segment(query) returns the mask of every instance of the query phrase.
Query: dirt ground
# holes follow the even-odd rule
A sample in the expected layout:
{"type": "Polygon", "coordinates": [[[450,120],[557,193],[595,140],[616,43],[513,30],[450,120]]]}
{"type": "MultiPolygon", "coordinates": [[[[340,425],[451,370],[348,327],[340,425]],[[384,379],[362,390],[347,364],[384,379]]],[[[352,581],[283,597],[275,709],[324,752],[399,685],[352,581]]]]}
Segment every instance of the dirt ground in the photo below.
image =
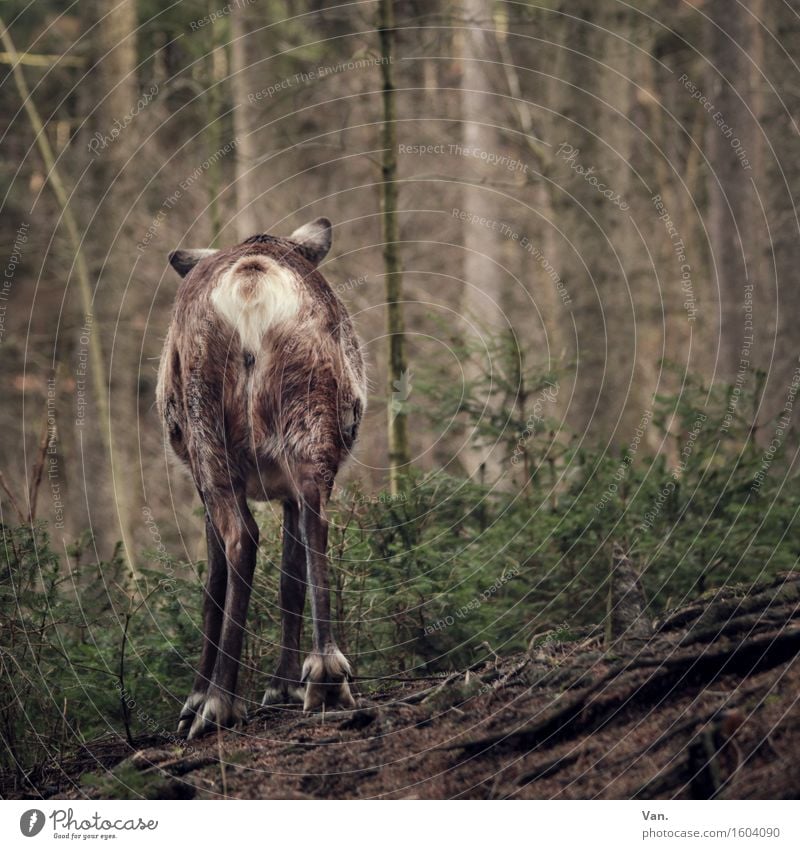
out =
{"type": "Polygon", "coordinates": [[[361,697],[358,710],[306,716],[297,707],[278,707],[253,717],[243,727],[184,744],[150,738],[134,744],[111,737],[86,745],[60,766],[42,772],[32,796],[66,799],[83,798],[481,798],[555,799],[560,798],[797,798],[800,793],[800,620],[800,575],[793,573],[755,588],[714,592],[648,626],[649,634],[609,644],[600,628],[569,644],[542,634],[526,654],[489,661],[471,669],[420,680],[388,680],[384,691],[361,697]]]}

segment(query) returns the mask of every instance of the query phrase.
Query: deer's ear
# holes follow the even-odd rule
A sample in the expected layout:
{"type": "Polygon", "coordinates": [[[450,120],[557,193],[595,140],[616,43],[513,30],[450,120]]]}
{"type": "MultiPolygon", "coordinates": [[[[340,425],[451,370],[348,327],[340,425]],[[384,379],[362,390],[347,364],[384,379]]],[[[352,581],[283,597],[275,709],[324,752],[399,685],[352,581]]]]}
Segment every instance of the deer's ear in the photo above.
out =
{"type": "Polygon", "coordinates": [[[292,233],[289,239],[298,243],[298,251],[315,265],[319,264],[329,251],[332,243],[332,225],[329,219],[321,217],[300,227],[292,233]]]}
{"type": "Polygon", "coordinates": [[[181,277],[185,277],[192,269],[201,260],[218,253],[218,250],[212,249],[191,249],[187,250],[179,249],[169,254],[169,262],[181,277]]]}

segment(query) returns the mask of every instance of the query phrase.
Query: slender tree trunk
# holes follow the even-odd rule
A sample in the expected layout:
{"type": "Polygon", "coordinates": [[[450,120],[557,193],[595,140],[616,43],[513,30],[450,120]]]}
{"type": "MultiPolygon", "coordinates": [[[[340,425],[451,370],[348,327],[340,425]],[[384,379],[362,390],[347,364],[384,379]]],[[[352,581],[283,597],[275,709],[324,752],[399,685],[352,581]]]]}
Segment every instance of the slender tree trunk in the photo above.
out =
{"type": "Polygon", "coordinates": [[[393,80],[394,30],[393,0],[381,0],[379,10],[379,32],[383,86],[383,114],[382,143],[383,147],[381,199],[382,215],[383,253],[386,276],[387,325],[389,341],[388,389],[389,393],[388,416],[389,480],[391,493],[396,494],[402,487],[401,478],[410,461],[406,404],[411,384],[406,361],[402,274],[399,257],[397,210],[397,155],[396,94],[393,80]]]}
{"type": "MultiPolygon", "coordinates": [[[[712,269],[717,288],[720,318],[717,372],[725,379],[734,381],[739,363],[743,336],[743,306],[745,298],[745,287],[749,282],[743,231],[750,225],[749,194],[749,181],[726,134],[713,117],[706,126],[707,149],[711,170],[708,177],[709,215],[709,234],[713,261],[712,269]]],[[[743,19],[746,15],[737,2],[732,4],[723,0],[711,0],[709,7],[709,89],[717,113],[737,136],[745,131],[748,120],[745,104],[741,100],[747,95],[743,84],[747,79],[741,53],[734,41],[742,45],[745,32],[743,19]]]]}
{"type": "Polygon", "coordinates": [[[251,171],[256,158],[255,139],[252,129],[250,117],[252,108],[248,103],[247,96],[255,87],[248,84],[251,77],[248,59],[248,48],[247,6],[234,4],[231,10],[231,92],[234,104],[233,118],[234,134],[237,140],[234,155],[237,239],[242,240],[259,232],[263,227],[258,219],[256,203],[257,193],[255,181],[255,173],[251,171]]]}
{"type": "Polygon", "coordinates": [[[591,438],[622,440],[628,439],[626,417],[637,422],[643,409],[632,397],[629,385],[644,394],[644,381],[636,379],[637,319],[628,286],[633,268],[642,262],[628,208],[632,201],[629,162],[633,135],[625,120],[631,112],[632,87],[621,75],[632,73],[635,51],[626,42],[628,21],[623,7],[586,0],[561,0],[557,6],[565,13],[557,43],[559,47],[547,86],[548,102],[553,111],[548,117],[547,137],[554,147],[547,166],[552,200],[553,222],[547,243],[570,303],[562,312],[564,340],[571,340],[568,355],[575,363],[574,387],[565,387],[565,397],[570,397],[568,421],[571,428],[591,438]],[[594,186],[589,174],[620,200],[615,203],[594,186]]]}
{"type": "MultiPolygon", "coordinates": [[[[208,115],[205,135],[206,155],[212,163],[209,169],[207,184],[211,236],[209,242],[209,247],[217,247],[223,226],[220,202],[221,178],[221,167],[219,161],[215,161],[215,155],[222,145],[222,125],[220,117],[222,109],[223,79],[227,74],[225,46],[220,34],[220,27],[209,27],[209,49],[207,60],[209,68],[207,94],[208,115]]],[[[210,11],[216,8],[215,0],[211,0],[210,11]]]]}
{"type": "MultiPolygon", "coordinates": [[[[750,109],[753,114],[749,148],[752,177],[765,205],[769,207],[765,193],[765,141],[761,126],[765,118],[765,101],[764,92],[768,83],[761,77],[765,70],[765,33],[762,25],[767,15],[767,0],[751,0],[749,7],[750,15],[746,17],[748,65],[748,94],[750,109]]],[[[763,224],[763,216],[758,208],[758,227],[748,227],[749,245],[747,253],[750,277],[769,288],[772,284],[768,259],[769,234],[763,224]]]]}
{"type": "MultiPolygon", "coordinates": [[[[467,30],[464,41],[465,51],[461,89],[462,136],[464,149],[497,154],[504,145],[494,126],[497,98],[487,74],[487,60],[492,59],[491,36],[485,29],[493,24],[488,14],[489,5],[482,0],[462,0],[462,9],[467,30]]],[[[503,295],[503,281],[501,272],[488,249],[496,247],[497,238],[487,239],[467,238],[464,264],[465,284],[463,302],[464,314],[468,321],[480,323],[478,330],[491,334],[497,334],[507,326],[502,307],[503,295]]],[[[493,190],[491,184],[498,171],[480,167],[480,160],[474,157],[464,157],[466,168],[463,197],[466,210],[486,216],[490,221],[502,220],[503,204],[493,190]]]]}
{"type": "MultiPolygon", "coordinates": [[[[498,179],[498,169],[483,164],[477,157],[468,154],[463,157],[465,171],[463,181],[463,209],[471,215],[478,215],[490,222],[498,222],[494,230],[479,231],[473,223],[465,223],[464,282],[461,310],[465,325],[465,338],[475,349],[472,359],[464,364],[467,382],[487,386],[486,376],[497,370],[499,364],[493,361],[501,333],[510,326],[504,311],[504,274],[498,263],[498,254],[502,254],[506,237],[497,235],[496,227],[508,223],[502,198],[495,191],[491,184],[498,179]]],[[[463,25],[465,25],[463,67],[460,90],[462,126],[462,142],[464,150],[498,154],[505,146],[493,124],[502,125],[504,119],[498,115],[497,98],[487,72],[493,55],[491,5],[479,0],[462,0],[463,25]]],[[[501,471],[500,459],[492,454],[492,439],[488,446],[470,444],[461,451],[460,459],[469,475],[495,480],[501,471]]],[[[483,405],[492,399],[476,399],[483,405]]],[[[491,414],[490,405],[484,412],[491,414]]]]}
{"type": "MultiPolygon", "coordinates": [[[[800,40],[800,23],[795,4],[767,2],[762,15],[757,2],[751,11],[764,21],[767,28],[765,58],[767,81],[758,77],[759,93],[755,100],[756,116],[762,121],[769,143],[760,160],[756,147],[753,177],[761,199],[754,202],[751,217],[759,222],[764,218],[760,204],[765,205],[770,235],[762,240],[762,247],[767,253],[764,281],[756,279],[756,292],[760,287],[763,294],[754,303],[756,334],[760,337],[753,346],[760,354],[758,364],[769,372],[764,393],[766,406],[759,417],[765,422],[786,404],[797,365],[800,339],[797,317],[800,310],[800,288],[797,284],[797,271],[800,266],[800,161],[797,154],[800,131],[800,90],[797,84],[796,55],[777,48],[772,38],[782,45],[796,45],[800,40]]],[[[797,427],[798,412],[795,404],[792,427],[797,427]]]]}
{"type": "MultiPolygon", "coordinates": [[[[93,139],[114,137],[88,154],[89,165],[79,190],[87,229],[82,235],[93,288],[92,310],[80,318],[79,328],[91,323],[90,337],[101,348],[107,365],[102,374],[110,413],[114,418],[114,428],[107,422],[99,423],[99,430],[109,432],[109,460],[99,456],[92,442],[97,432],[89,418],[81,432],[80,458],[87,467],[92,466],[92,480],[83,500],[90,512],[90,525],[103,531],[96,538],[105,549],[121,538],[129,564],[135,564],[135,516],[139,514],[134,505],[143,503],[136,428],[139,412],[138,348],[131,329],[136,313],[136,292],[126,290],[132,260],[130,219],[126,220],[129,202],[133,156],[138,156],[138,138],[135,123],[148,120],[145,114],[133,116],[139,93],[137,73],[137,9],[135,0],[89,0],[85,12],[95,26],[90,44],[90,68],[83,91],[86,125],[93,139]]],[[[80,479],[89,480],[88,469],[81,472],[80,479]]]]}

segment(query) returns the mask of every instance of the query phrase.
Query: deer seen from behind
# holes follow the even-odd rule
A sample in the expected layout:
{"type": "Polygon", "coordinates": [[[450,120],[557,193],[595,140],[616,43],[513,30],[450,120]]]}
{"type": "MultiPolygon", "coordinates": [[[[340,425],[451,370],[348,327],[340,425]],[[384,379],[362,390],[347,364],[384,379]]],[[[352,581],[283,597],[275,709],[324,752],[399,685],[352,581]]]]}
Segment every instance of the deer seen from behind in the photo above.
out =
{"type": "Polygon", "coordinates": [[[288,239],[259,234],[234,247],[220,250],[176,250],[169,262],[182,277],[160,363],[157,399],[170,447],[189,470],[204,506],[208,565],[203,611],[203,645],[194,684],[179,717],[178,731],[190,738],[236,723],[244,713],[236,687],[259,536],[247,499],[283,501],[283,548],[280,579],[281,653],[263,699],[265,704],[302,700],[305,710],[355,706],[349,686],[350,667],[332,634],[328,577],[326,505],[338,470],[354,445],[366,402],[366,378],[359,343],[346,309],[317,267],[331,247],[331,223],[322,217],[295,231],[288,239]],[[312,650],[301,666],[300,637],[307,587],[310,595],[313,624],[312,650]]]}

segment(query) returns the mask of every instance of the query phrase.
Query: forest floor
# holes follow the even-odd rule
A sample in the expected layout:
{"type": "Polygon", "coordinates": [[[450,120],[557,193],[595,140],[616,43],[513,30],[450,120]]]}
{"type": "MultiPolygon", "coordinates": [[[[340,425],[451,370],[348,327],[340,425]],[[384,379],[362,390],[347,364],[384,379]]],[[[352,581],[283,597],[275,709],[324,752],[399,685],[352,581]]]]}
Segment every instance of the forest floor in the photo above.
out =
{"type": "Polygon", "coordinates": [[[272,708],[241,727],[186,744],[151,737],[133,743],[110,737],[84,745],[60,765],[43,771],[26,795],[59,798],[442,798],[797,798],[800,793],[800,573],[790,573],[754,588],[724,588],[665,615],[644,638],[619,642],[606,649],[602,628],[567,643],[543,634],[526,654],[493,660],[453,674],[393,683],[384,691],[360,697],[358,710],[305,716],[298,708],[272,708]]]}

